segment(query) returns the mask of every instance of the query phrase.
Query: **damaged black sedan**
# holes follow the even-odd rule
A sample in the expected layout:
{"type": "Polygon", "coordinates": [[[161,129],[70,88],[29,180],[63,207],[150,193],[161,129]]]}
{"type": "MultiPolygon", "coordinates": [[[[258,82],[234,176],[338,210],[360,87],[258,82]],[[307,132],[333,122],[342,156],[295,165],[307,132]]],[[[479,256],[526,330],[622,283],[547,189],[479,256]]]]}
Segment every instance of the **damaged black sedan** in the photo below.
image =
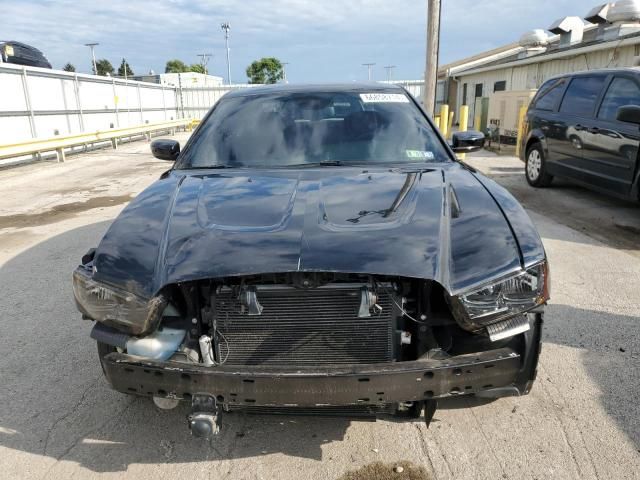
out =
{"type": "Polygon", "coordinates": [[[536,374],[544,306],[549,297],[548,265],[541,240],[525,211],[507,191],[456,159],[455,152],[470,152],[482,146],[482,137],[468,132],[455,135],[450,147],[415,100],[400,87],[376,84],[255,88],[229,93],[213,107],[181,152],[178,142],[160,139],[151,144],[155,157],[175,162],[172,168],[134,200],[113,223],[97,248],[89,251],[73,274],[75,300],[84,318],[96,321],[90,336],[97,341],[100,361],[109,383],[119,392],[152,397],[158,406],[169,409],[186,400],[193,406],[189,421],[194,434],[208,436],[217,431],[219,414],[233,410],[393,413],[432,416],[439,398],[459,395],[498,396],[528,394],[536,374]]]}

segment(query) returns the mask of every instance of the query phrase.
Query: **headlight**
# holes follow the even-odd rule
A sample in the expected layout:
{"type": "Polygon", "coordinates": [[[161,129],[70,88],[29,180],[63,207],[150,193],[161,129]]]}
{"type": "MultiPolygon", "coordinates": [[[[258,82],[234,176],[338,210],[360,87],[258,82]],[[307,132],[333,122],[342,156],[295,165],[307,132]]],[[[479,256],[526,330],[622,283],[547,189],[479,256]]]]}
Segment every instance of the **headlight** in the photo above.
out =
{"type": "Polygon", "coordinates": [[[115,287],[92,280],[90,270],[81,266],[73,272],[73,290],[78,309],[84,314],[94,320],[123,329],[135,335],[148,331],[160,317],[166,303],[162,297],[158,297],[148,300],[115,287]]]}
{"type": "Polygon", "coordinates": [[[469,330],[477,330],[488,325],[507,319],[526,312],[546,302],[549,298],[549,277],[547,263],[543,262],[511,277],[487,284],[479,288],[463,293],[451,298],[452,309],[455,317],[462,327],[469,330]]]}

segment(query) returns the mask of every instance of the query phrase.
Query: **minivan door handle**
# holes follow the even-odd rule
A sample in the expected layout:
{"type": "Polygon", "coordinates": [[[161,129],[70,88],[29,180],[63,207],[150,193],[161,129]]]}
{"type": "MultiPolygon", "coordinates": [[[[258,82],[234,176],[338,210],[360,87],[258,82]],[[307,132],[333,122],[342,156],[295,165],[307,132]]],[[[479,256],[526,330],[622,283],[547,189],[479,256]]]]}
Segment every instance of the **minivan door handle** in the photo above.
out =
{"type": "Polygon", "coordinates": [[[586,130],[586,127],[585,127],[580,124],[576,124],[578,125],[574,125],[576,126],[574,127],[576,131],[582,131],[586,130]]]}
{"type": "Polygon", "coordinates": [[[600,129],[597,127],[591,127],[593,128],[589,128],[588,131],[589,133],[596,134],[600,133],[600,129]]]}

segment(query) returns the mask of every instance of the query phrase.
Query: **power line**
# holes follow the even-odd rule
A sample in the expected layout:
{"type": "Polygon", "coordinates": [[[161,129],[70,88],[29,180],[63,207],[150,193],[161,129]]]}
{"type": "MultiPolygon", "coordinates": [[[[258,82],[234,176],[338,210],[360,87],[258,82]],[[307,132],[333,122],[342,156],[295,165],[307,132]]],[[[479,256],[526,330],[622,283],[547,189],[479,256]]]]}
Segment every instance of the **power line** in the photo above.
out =
{"type": "Polygon", "coordinates": [[[204,70],[204,74],[208,74],[207,66],[210,58],[212,57],[212,53],[206,53],[202,54],[197,54],[197,56],[201,59],[200,63],[204,70]]]}
{"type": "Polygon", "coordinates": [[[387,81],[391,81],[392,79],[392,73],[394,68],[395,70],[396,66],[394,65],[384,66],[387,72],[387,81]]]}
{"type": "Polygon", "coordinates": [[[368,80],[371,81],[373,80],[373,76],[372,74],[373,72],[372,67],[376,65],[376,63],[363,63],[362,65],[367,67],[368,69],[368,80]]]}

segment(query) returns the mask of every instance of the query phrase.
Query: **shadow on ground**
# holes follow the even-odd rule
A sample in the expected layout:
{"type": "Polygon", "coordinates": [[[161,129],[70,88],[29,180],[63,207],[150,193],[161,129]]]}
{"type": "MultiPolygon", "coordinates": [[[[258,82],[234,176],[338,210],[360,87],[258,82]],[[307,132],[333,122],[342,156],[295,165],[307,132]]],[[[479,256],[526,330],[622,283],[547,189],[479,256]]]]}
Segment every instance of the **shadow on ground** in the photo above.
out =
{"type": "Polygon", "coordinates": [[[620,199],[585,188],[563,178],[555,178],[549,188],[537,189],[527,185],[524,174],[524,164],[511,157],[504,157],[505,165],[496,165],[497,159],[489,157],[485,166],[481,163],[485,160],[477,159],[472,163],[490,177],[510,191],[524,207],[568,226],[611,247],[640,253],[640,202],[620,199]]]}
{"type": "MultiPolygon", "coordinates": [[[[212,445],[191,437],[186,424],[187,406],[168,412],[158,411],[149,400],[122,395],[109,389],[99,367],[94,342],[89,339],[90,323],[82,321],[73,304],[71,286],[71,272],[88,246],[94,246],[109,225],[105,222],[76,229],[47,240],[15,257],[0,268],[0,282],[3,286],[3,305],[0,326],[1,365],[4,393],[0,408],[0,445],[6,448],[75,462],[95,472],[120,472],[135,464],[187,463],[200,461],[254,457],[277,452],[292,456],[321,460],[324,444],[344,441],[346,431],[353,420],[332,418],[224,415],[222,433],[212,445]]],[[[638,408],[632,385],[625,384],[625,379],[633,365],[628,353],[621,353],[613,363],[601,355],[601,333],[613,322],[624,325],[627,333],[618,339],[607,340],[612,349],[626,344],[627,352],[638,351],[640,323],[638,318],[610,315],[563,306],[552,306],[546,340],[585,350],[586,369],[599,384],[604,407],[636,444],[640,444],[638,433],[638,408]]],[[[459,408],[475,404],[464,398],[441,403],[441,408],[459,408]]]]}

